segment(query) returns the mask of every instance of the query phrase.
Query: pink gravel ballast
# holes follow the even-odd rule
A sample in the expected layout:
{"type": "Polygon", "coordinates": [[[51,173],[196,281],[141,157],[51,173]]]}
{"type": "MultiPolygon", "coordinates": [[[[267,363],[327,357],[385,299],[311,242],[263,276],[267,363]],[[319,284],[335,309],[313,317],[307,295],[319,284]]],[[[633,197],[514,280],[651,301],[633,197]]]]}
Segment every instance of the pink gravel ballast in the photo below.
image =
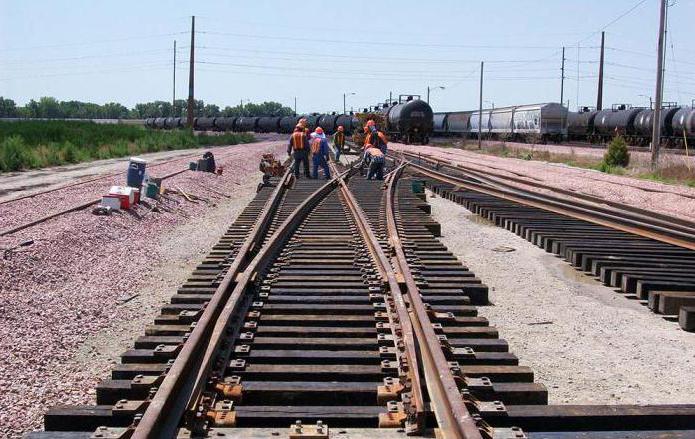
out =
{"type": "MultiPolygon", "coordinates": [[[[166,210],[144,216],[146,209],[141,207],[132,212],[114,214],[110,216],[95,216],[88,210],[71,213],[7,237],[0,238],[0,247],[8,248],[28,239],[35,239],[34,244],[4,258],[0,253],[0,373],[0,437],[20,437],[23,432],[41,427],[43,412],[52,405],[93,403],[93,387],[103,376],[95,376],[88,370],[66,370],[65,364],[84,340],[117,320],[127,320],[133,316],[117,308],[118,301],[131,295],[148,275],[148,267],[166,260],[167,256],[159,251],[157,238],[183,225],[213,208],[224,198],[220,193],[234,198],[236,188],[260,181],[258,163],[261,155],[267,151],[282,157],[285,142],[264,142],[238,146],[229,154],[216,156],[226,172],[221,176],[199,172],[186,172],[165,182],[165,188],[177,187],[190,194],[208,198],[208,202],[199,201],[192,203],[179,196],[172,196],[161,204],[166,210]]],[[[15,206],[13,222],[30,215],[35,202],[15,206]]],[[[61,195],[67,199],[96,195],[84,193],[88,189],[78,187],[61,195]]],[[[236,218],[228,218],[229,225],[236,218]]]]}

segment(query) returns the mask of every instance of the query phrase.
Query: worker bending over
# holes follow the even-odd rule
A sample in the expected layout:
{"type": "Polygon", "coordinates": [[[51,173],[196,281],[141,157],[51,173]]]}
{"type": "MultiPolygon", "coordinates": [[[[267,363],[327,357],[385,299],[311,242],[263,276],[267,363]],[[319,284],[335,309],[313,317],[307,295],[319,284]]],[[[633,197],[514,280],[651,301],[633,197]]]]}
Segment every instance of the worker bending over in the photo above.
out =
{"type": "Polygon", "coordinates": [[[367,177],[368,181],[375,177],[378,180],[383,180],[383,175],[385,160],[384,153],[380,149],[368,144],[366,147],[366,151],[365,156],[368,157],[369,164],[369,168],[367,177]]]}
{"type": "Polygon", "coordinates": [[[317,127],[314,133],[312,133],[311,148],[313,168],[313,178],[318,179],[318,170],[319,166],[323,169],[324,177],[326,180],[330,179],[330,171],[328,166],[329,154],[329,146],[328,141],[321,127],[317,127]]]}
{"type": "Polygon", "coordinates": [[[376,123],[372,120],[368,120],[366,124],[365,131],[365,147],[368,143],[374,147],[379,148],[384,155],[387,153],[387,139],[385,134],[377,128],[376,123]]]}
{"type": "Polygon", "coordinates": [[[345,143],[345,139],[344,128],[341,124],[337,129],[337,130],[333,137],[333,142],[334,142],[336,162],[339,162],[340,156],[343,150],[345,143]]]}
{"type": "Polygon", "coordinates": [[[294,159],[294,172],[295,178],[299,178],[299,173],[300,163],[303,162],[304,176],[311,179],[309,168],[308,157],[310,145],[307,137],[304,132],[304,128],[297,124],[290,138],[287,151],[288,155],[292,155],[294,159]]]}

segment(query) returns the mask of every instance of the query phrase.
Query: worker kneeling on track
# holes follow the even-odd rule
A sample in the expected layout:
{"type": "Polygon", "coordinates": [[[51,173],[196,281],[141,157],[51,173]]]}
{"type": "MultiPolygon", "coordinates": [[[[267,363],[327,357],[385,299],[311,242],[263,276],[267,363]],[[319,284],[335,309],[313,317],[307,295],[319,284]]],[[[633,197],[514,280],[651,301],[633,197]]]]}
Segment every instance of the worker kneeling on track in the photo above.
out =
{"type": "Polygon", "coordinates": [[[295,128],[293,133],[290,138],[287,151],[288,155],[292,155],[294,159],[294,172],[295,178],[299,178],[299,173],[300,163],[303,162],[304,176],[311,179],[308,160],[309,148],[309,141],[302,126],[298,125],[295,128]]]}
{"type": "Polygon", "coordinates": [[[317,127],[314,133],[310,134],[312,138],[311,143],[311,148],[313,168],[313,178],[317,179],[319,166],[323,169],[325,179],[330,179],[330,171],[328,166],[329,154],[329,146],[328,141],[321,127],[317,127]]]}
{"type": "Polygon", "coordinates": [[[367,177],[368,181],[375,177],[378,180],[383,180],[384,167],[385,163],[385,157],[383,152],[378,148],[374,147],[370,144],[366,145],[365,159],[367,159],[369,163],[369,168],[367,177]]]}

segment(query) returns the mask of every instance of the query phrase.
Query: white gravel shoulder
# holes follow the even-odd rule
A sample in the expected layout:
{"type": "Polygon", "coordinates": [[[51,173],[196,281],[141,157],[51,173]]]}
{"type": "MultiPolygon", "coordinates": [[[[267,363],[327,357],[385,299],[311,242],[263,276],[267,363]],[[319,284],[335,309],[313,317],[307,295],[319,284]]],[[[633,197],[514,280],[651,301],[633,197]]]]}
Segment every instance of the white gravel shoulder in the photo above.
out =
{"type": "Polygon", "coordinates": [[[666,404],[695,402],[695,335],[680,330],[677,324],[665,321],[635,301],[626,298],[573,268],[560,258],[548,253],[505,229],[497,227],[459,205],[428,193],[433,216],[442,226],[442,242],[489,287],[492,306],[480,308],[478,313],[499,329],[501,338],[508,340],[511,351],[519,357],[520,363],[531,367],[536,375],[536,380],[548,386],[550,404],[666,404]],[[498,246],[513,247],[515,251],[506,253],[493,251],[498,246]]]}

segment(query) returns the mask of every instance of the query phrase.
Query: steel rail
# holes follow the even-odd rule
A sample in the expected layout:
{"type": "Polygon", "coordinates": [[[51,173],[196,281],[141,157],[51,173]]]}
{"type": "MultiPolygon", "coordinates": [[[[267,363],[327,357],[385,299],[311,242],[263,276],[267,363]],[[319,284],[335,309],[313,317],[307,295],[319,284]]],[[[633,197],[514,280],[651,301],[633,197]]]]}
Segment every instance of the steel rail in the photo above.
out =
{"type": "MultiPolygon", "coordinates": [[[[505,182],[510,181],[525,185],[548,190],[564,195],[585,200],[599,205],[596,209],[606,213],[613,213],[617,211],[600,206],[605,205],[618,210],[620,214],[631,215],[633,219],[644,221],[658,226],[675,227],[686,233],[695,234],[695,222],[690,221],[657,212],[650,211],[621,203],[586,194],[580,194],[572,191],[554,187],[550,187],[542,183],[530,181],[520,178],[487,171],[482,172],[467,166],[444,159],[436,159],[428,157],[421,157],[409,152],[398,152],[405,156],[422,160],[438,166],[442,164],[455,170],[475,177],[479,180],[494,184],[510,190],[519,190],[520,188],[505,182]]],[[[562,201],[562,198],[544,195],[557,201],[562,201]]]]}
{"type": "MultiPolygon", "coordinates": [[[[342,176],[338,175],[315,191],[294,210],[277,229],[242,273],[238,276],[236,285],[217,321],[211,338],[205,353],[202,366],[199,370],[187,406],[187,413],[192,416],[197,412],[202,392],[208,380],[208,376],[215,362],[215,358],[226,334],[230,319],[237,312],[247,288],[252,284],[258,274],[264,270],[272,261],[276,254],[290,237],[292,231],[296,229],[313,209],[329,194],[339,185],[338,181],[342,176]]],[[[346,174],[353,171],[349,170],[346,174]]]]}
{"type": "Polygon", "coordinates": [[[448,439],[457,438],[482,438],[479,429],[467,408],[453,376],[450,372],[449,364],[441,348],[441,343],[434,330],[425,306],[405,255],[400,237],[396,220],[395,191],[398,179],[406,165],[402,165],[395,170],[391,179],[387,182],[386,197],[386,210],[387,230],[390,244],[395,252],[393,263],[402,277],[410,304],[410,317],[418,339],[427,387],[431,401],[431,405],[438,423],[440,437],[448,439]]]}
{"type": "MultiPolygon", "coordinates": [[[[406,388],[411,391],[410,406],[413,412],[409,414],[406,424],[406,431],[410,434],[416,434],[422,432],[425,422],[425,406],[419,370],[418,348],[406,304],[395,273],[392,268],[388,258],[381,247],[377,238],[372,229],[364,212],[359,205],[342,177],[339,182],[341,192],[363,239],[374,261],[381,276],[386,282],[392,299],[396,309],[397,322],[398,328],[402,332],[403,346],[397,346],[399,357],[407,363],[402,365],[405,369],[409,383],[404,383],[406,388]]],[[[336,168],[331,162],[331,166],[335,173],[336,168]]]]}
{"type": "Polygon", "coordinates": [[[695,235],[666,227],[622,216],[617,213],[606,213],[584,204],[569,200],[559,200],[536,193],[519,189],[511,190],[478,183],[430,169],[409,161],[409,165],[419,173],[444,183],[517,203],[596,224],[688,249],[695,250],[695,235]]]}
{"type": "Polygon", "coordinates": [[[191,390],[192,375],[202,362],[202,349],[212,334],[213,328],[229,299],[232,286],[237,282],[236,278],[244,267],[250,255],[262,242],[263,237],[269,226],[291,174],[288,168],[266,203],[258,220],[243,243],[227,272],[206,306],[200,318],[165,377],[157,392],[150,402],[133,434],[133,438],[173,437],[188,402],[188,395],[191,390]],[[182,398],[182,392],[186,397],[182,398]]]}

